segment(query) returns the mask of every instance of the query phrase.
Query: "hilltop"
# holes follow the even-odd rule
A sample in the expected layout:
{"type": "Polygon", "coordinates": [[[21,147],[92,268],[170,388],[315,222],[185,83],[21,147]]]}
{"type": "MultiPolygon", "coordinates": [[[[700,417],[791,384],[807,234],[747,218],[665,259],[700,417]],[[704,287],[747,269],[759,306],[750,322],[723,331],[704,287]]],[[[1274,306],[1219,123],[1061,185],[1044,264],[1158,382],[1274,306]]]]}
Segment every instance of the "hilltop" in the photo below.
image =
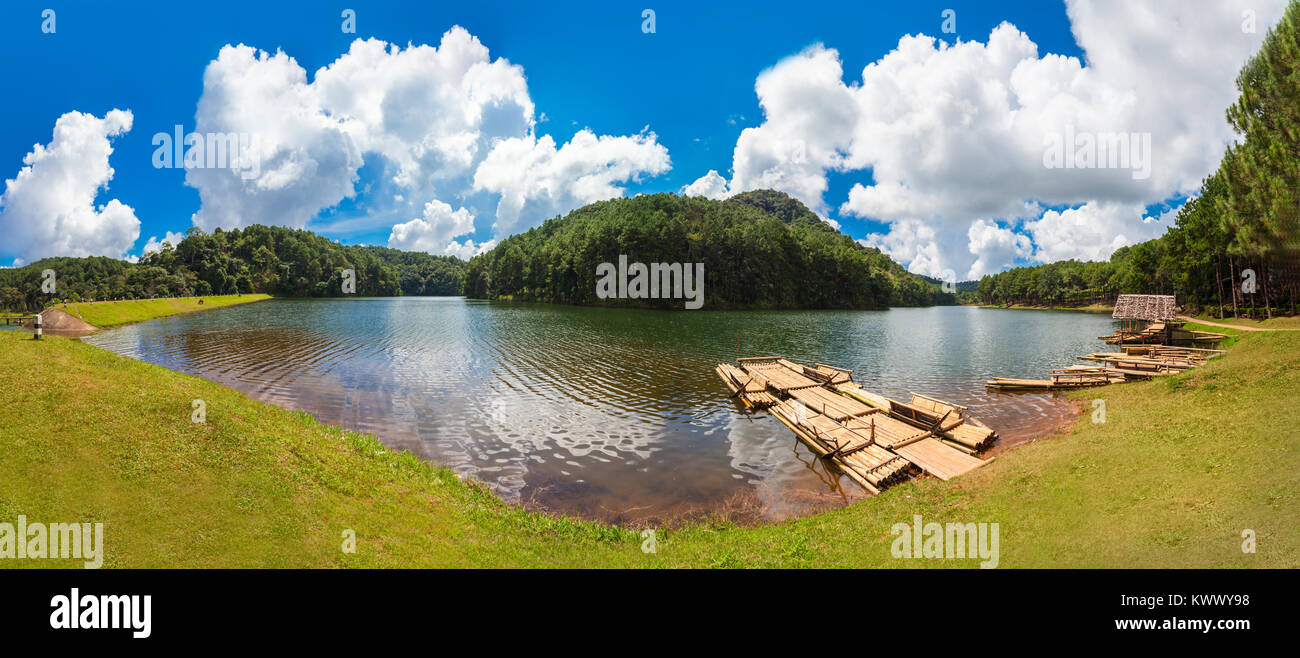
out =
{"type": "Polygon", "coordinates": [[[471,259],[466,267],[465,295],[472,298],[576,304],[682,308],[681,299],[599,299],[596,292],[600,264],[618,264],[620,255],[639,263],[704,263],[704,308],[844,308],[867,309],[952,303],[952,296],[940,293],[939,286],[907,271],[878,250],[861,245],[829,225],[799,201],[781,192],[762,190],[740,194],[723,201],[664,193],[596,202],[501,241],[494,249],[471,259]]]}

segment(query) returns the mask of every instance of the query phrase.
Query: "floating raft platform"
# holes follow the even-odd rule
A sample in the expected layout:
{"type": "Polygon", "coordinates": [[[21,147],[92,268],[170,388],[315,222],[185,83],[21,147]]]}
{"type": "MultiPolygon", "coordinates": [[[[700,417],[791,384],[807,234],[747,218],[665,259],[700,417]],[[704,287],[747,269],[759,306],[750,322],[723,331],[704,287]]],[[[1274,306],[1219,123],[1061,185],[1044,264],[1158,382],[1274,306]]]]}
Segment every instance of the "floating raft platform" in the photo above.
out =
{"type": "Polygon", "coordinates": [[[894,401],[861,388],[852,379],[852,370],[819,363],[812,368],[774,356],[737,359],[737,365],[719,364],[715,371],[745,407],[768,410],[818,455],[834,463],[846,475],[873,494],[920,471],[947,480],[989,463],[973,455],[994,441],[997,433],[965,414],[967,408],[913,393],[910,403],[894,401]]]}
{"type": "Polygon", "coordinates": [[[1225,353],[1223,350],[1159,345],[1124,345],[1121,352],[1097,352],[1078,357],[1083,360],[1095,362],[1102,365],[1076,365],[1050,371],[1050,379],[1022,379],[997,377],[985,383],[989,389],[1005,391],[1041,391],[1064,390],[1146,379],[1156,376],[1174,374],[1203,364],[1207,361],[1225,353]]]}
{"type": "Polygon", "coordinates": [[[766,391],[765,384],[746,372],[729,364],[719,364],[716,371],[733,393],[733,397],[738,397],[745,406],[752,408],[763,409],[773,406],[778,402],[777,398],[766,391]]]}
{"type": "Polygon", "coordinates": [[[922,428],[935,434],[937,438],[966,452],[979,452],[989,447],[996,438],[996,433],[982,423],[967,416],[965,407],[913,393],[909,404],[893,400],[865,389],[853,382],[835,385],[836,390],[881,410],[915,427],[922,428]]]}

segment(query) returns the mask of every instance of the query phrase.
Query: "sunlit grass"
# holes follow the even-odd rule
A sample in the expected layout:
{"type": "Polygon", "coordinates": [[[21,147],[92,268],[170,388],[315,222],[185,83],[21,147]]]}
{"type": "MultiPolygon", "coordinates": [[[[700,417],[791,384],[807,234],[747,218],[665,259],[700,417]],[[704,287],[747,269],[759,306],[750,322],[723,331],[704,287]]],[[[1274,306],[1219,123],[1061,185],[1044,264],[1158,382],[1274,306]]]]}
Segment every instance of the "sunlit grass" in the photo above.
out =
{"type": "Polygon", "coordinates": [[[135,300],[70,303],[54,305],[98,328],[103,328],[189,312],[235,305],[269,299],[271,295],[261,294],[171,298],[160,298],[144,300],[135,300]]]}
{"type": "MultiPolygon", "coordinates": [[[[320,424],[309,416],[249,400],[233,390],[60,337],[33,342],[25,333],[3,332],[0,339],[0,519],[12,523],[18,514],[44,521],[94,520],[105,523],[106,567],[398,567],[402,566],[715,567],[975,567],[977,560],[901,560],[890,557],[891,525],[913,521],[1000,523],[1001,567],[1300,567],[1300,404],[1300,332],[1246,334],[1229,355],[1182,375],[1144,383],[1114,385],[1073,394],[1085,413],[1073,431],[1003,452],[994,463],[951,482],[917,480],[847,508],[793,521],[744,528],[717,522],[655,533],[656,553],[644,553],[641,531],[529,512],[504,504],[485,487],[361,435],[320,424]],[[1241,533],[1248,528],[1258,535],[1258,554],[1243,554],[1241,533]],[[1106,423],[1092,423],[1093,398],[1105,401],[1106,423]],[[206,402],[206,424],[191,422],[195,398],[206,402]],[[356,531],[357,553],[342,551],[345,529],[356,531]]],[[[76,566],[78,561],[0,561],[0,566],[76,566]]]]}
{"type": "Polygon", "coordinates": [[[982,308],[999,309],[1029,310],[1079,311],[1101,313],[1112,313],[1114,309],[1113,305],[1099,304],[1092,304],[1081,306],[1075,306],[1063,305],[1059,306],[1043,305],[1033,305],[1011,304],[1005,305],[988,304],[984,305],[978,305],[982,308]]]}
{"type": "Polygon", "coordinates": [[[1300,329],[1300,316],[1284,316],[1261,320],[1257,320],[1246,318],[1234,318],[1230,316],[1221,318],[1206,314],[1191,316],[1195,319],[1254,328],[1271,329],[1300,329]]]}

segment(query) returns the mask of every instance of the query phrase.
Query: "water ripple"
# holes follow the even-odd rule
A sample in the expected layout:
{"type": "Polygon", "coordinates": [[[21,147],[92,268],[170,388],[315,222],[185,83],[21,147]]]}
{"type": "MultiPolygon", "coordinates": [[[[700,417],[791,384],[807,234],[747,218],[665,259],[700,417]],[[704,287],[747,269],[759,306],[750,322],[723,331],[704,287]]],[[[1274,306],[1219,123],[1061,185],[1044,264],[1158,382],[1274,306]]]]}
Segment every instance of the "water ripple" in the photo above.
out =
{"type": "Polygon", "coordinates": [[[313,414],[323,421],[370,433],[397,449],[407,449],[491,484],[507,499],[612,521],[634,521],[723,508],[747,496],[773,519],[853,498],[853,488],[844,488],[777,422],[740,413],[712,371],[715,363],[734,359],[738,340],[745,355],[780,353],[796,361],[832,363],[855,369],[859,383],[898,398],[913,390],[965,404],[1011,442],[1042,434],[1069,414],[1067,404],[1057,396],[988,394],[982,382],[993,376],[1037,376],[1101,345],[1095,337],[1111,330],[1109,318],[1093,315],[956,308],[900,309],[887,312],[659,312],[466,302],[458,297],[392,299],[275,300],[122,327],[86,339],[103,348],[228,385],[257,399],[313,414]]]}

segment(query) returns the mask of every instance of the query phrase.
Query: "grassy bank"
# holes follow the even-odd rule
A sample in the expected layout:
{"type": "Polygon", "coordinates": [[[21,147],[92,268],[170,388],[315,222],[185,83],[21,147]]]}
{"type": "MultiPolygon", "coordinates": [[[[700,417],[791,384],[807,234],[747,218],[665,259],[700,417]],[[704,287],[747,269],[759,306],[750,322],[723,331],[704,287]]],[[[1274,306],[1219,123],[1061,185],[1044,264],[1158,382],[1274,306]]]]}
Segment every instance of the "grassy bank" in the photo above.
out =
{"type": "Polygon", "coordinates": [[[98,328],[104,328],[200,310],[207,310],[269,299],[271,295],[261,294],[215,296],[149,299],[58,304],[54,306],[67,312],[98,328]]]}
{"type": "MultiPolygon", "coordinates": [[[[715,524],[657,533],[657,553],[645,553],[637,531],[528,512],[507,506],[482,487],[361,436],[317,423],[309,416],[254,402],[227,388],[122,357],[71,339],[30,340],[24,333],[2,332],[0,347],[0,520],[101,521],[105,524],[106,567],[350,566],[975,566],[976,560],[896,560],[890,555],[891,526],[920,514],[928,522],[998,522],[1002,567],[1300,567],[1300,404],[1300,333],[1250,333],[1228,356],[1169,379],[1078,392],[1079,403],[1090,414],[1094,397],[1106,401],[1107,422],[1094,425],[1086,414],[1071,432],[1006,451],[995,462],[951,483],[929,480],[908,483],[857,505],[800,520],[752,528],[715,524]],[[1241,553],[1242,529],[1258,533],[1258,554],[1241,553]],[[357,533],[356,554],[340,550],[345,528],[357,533]],[[190,421],[195,398],[206,402],[206,424],[190,421]]],[[[77,561],[0,561],[0,566],[77,566],[77,561]]]]}
{"type": "Polygon", "coordinates": [[[1085,312],[1110,313],[1114,311],[1114,307],[1110,305],[1100,304],[1094,304],[1083,306],[1054,306],[1013,304],[1009,305],[990,305],[980,304],[979,308],[1004,309],[1030,310],[1082,311],[1085,312]]]}
{"type": "Polygon", "coordinates": [[[1203,320],[1216,323],[1233,325],[1258,329],[1277,329],[1300,330],[1300,316],[1284,316],[1261,320],[1257,320],[1245,318],[1234,318],[1230,316],[1222,318],[1206,314],[1191,316],[1197,320],[1203,320]]]}

